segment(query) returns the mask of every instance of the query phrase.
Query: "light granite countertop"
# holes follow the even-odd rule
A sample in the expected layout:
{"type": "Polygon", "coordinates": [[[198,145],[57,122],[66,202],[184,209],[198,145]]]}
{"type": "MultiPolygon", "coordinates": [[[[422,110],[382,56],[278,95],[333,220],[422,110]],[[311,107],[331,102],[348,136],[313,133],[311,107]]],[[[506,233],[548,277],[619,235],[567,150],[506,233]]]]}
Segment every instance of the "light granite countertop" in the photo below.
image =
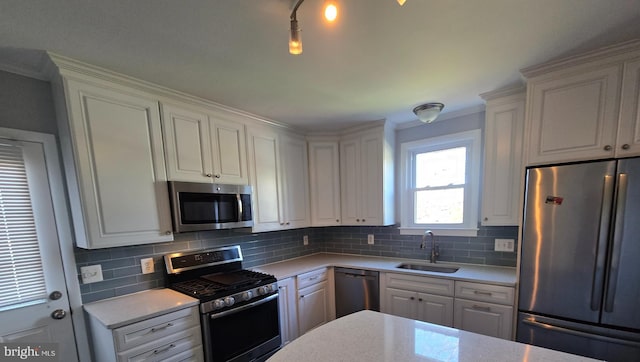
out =
{"type": "Polygon", "coordinates": [[[114,329],[125,325],[154,317],[199,304],[199,300],[167,288],[153,289],[88,303],[83,306],[85,311],[109,329],[114,329]]]}
{"type": "Polygon", "coordinates": [[[428,264],[428,262],[411,259],[407,259],[328,253],[318,253],[311,255],[256,267],[251,269],[274,275],[279,280],[280,280],[323,267],[341,267],[418,275],[474,282],[486,283],[513,287],[516,283],[516,269],[511,267],[504,267],[468,264],[439,263],[435,265],[448,266],[456,266],[461,268],[454,273],[444,273],[402,269],[397,267],[400,263],[428,264]]]}
{"type": "Polygon", "coordinates": [[[270,362],[288,361],[408,361],[508,362],[521,361],[573,362],[578,361],[595,361],[587,358],[543,348],[486,336],[451,328],[371,311],[365,310],[335,320],[321,326],[305,334],[288,344],[269,359],[270,362]]]}

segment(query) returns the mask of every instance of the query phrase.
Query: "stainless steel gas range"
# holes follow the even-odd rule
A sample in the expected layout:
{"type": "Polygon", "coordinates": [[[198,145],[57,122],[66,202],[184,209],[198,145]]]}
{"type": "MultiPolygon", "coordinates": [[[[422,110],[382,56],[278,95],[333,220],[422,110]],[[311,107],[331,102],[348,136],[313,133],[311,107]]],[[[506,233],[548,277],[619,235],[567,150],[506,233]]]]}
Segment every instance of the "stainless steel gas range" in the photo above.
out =
{"type": "Polygon", "coordinates": [[[201,323],[205,356],[206,361],[260,361],[265,360],[279,349],[281,342],[278,311],[278,290],[276,278],[271,275],[242,269],[242,252],[238,245],[194,252],[169,254],[164,256],[167,273],[168,287],[200,300],[201,323]]]}

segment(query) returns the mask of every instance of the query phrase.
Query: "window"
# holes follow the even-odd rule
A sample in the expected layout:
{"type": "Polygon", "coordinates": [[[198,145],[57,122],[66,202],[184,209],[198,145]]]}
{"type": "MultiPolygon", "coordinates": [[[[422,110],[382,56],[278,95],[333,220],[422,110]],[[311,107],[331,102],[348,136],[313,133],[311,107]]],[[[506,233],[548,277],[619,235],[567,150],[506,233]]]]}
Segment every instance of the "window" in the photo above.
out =
{"type": "Polygon", "coordinates": [[[4,141],[0,144],[0,310],[13,306],[31,302],[40,301],[46,297],[45,281],[30,194],[22,148],[11,143],[4,141]]]}
{"type": "Polygon", "coordinates": [[[477,228],[479,188],[480,146],[480,129],[401,144],[401,202],[401,234],[421,234],[428,229],[440,231],[440,235],[477,236],[477,228]]]}

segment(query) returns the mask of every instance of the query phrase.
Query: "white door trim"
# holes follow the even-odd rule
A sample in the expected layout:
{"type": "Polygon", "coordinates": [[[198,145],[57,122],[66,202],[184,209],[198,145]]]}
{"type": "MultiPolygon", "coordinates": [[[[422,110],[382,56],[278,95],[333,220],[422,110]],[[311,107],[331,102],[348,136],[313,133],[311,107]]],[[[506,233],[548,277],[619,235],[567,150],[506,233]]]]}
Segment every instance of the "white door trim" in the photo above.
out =
{"type": "Polygon", "coordinates": [[[48,174],[56,224],[62,259],[65,279],[70,306],[76,344],[80,361],[91,361],[91,354],[89,346],[80,289],[74,252],[74,241],[69,214],[68,200],[62,172],[62,165],[60,161],[55,135],[0,127],[0,135],[4,138],[15,140],[37,142],[43,144],[47,172],[48,174]]]}

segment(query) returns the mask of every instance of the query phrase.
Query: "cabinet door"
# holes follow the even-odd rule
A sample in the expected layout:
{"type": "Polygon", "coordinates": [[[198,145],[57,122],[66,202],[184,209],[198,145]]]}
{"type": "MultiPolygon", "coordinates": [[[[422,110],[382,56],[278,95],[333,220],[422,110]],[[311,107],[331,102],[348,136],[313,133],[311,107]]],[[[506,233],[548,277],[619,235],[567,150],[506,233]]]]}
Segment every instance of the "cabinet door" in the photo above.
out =
{"type": "MultiPolygon", "coordinates": [[[[173,240],[164,162],[159,107],[156,101],[130,93],[124,93],[84,83],[68,80],[67,85],[70,124],[69,131],[72,155],[66,154],[67,169],[76,166],[75,175],[69,173],[70,198],[78,246],[86,248],[101,248],[167,241],[173,240]]],[[[61,137],[67,137],[63,129],[61,137]]]]}
{"type": "Polygon", "coordinates": [[[210,129],[211,131],[210,137],[213,150],[213,172],[214,182],[233,184],[248,184],[247,164],[245,134],[245,127],[243,124],[217,118],[211,117],[210,129]]]}
{"type": "Polygon", "coordinates": [[[453,319],[454,299],[450,297],[439,296],[421,293],[418,293],[417,297],[418,299],[418,315],[417,319],[427,322],[452,327],[453,325],[453,319]]]}
{"type": "Polygon", "coordinates": [[[383,201],[383,152],[382,148],[383,144],[381,132],[371,132],[363,135],[361,139],[360,178],[359,203],[360,224],[365,225],[382,225],[383,201]]]}
{"type": "Polygon", "coordinates": [[[341,190],[341,221],[343,225],[360,225],[359,206],[359,200],[361,193],[360,170],[361,163],[360,162],[360,142],[358,138],[343,139],[340,143],[340,168],[341,190]]]}
{"type": "Polygon", "coordinates": [[[521,175],[524,171],[522,159],[522,148],[525,100],[523,94],[520,99],[505,104],[493,105],[489,102],[486,109],[484,175],[482,201],[482,212],[481,221],[482,225],[495,225],[499,226],[518,225],[521,175]]]}
{"type": "Polygon", "coordinates": [[[169,180],[178,181],[205,182],[211,182],[212,168],[212,162],[209,132],[209,120],[206,114],[193,111],[186,108],[170,104],[162,104],[162,116],[165,150],[167,162],[167,175],[169,180]]]}
{"type": "Polygon", "coordinates": [[[511,334],[513,319],[513,308],[509,306],[499,305],[456,298],[454,304],[454,327],[459,329],[495,337],[506,339],[511,339],[511,334]]]}
{"type": "Polygon", "coordinates": [[[339,147],[338,142],[325,142],[313,141],[308,143],[309,160],[310,194],[310,202],[311,226],[331,226],[340,225],[340,189],[339,166],[339,147]]]}
{"type": "Polygon", "coordinates": [[[619,124],[616,148],[616,157],[626,157],[640,155],[640,58],[635,60],[625,63],[622,90],[622,98],[619,124]]]}
{"type": "Polygon", "coordinates": [[[310,226],[309,205],[308,178],[308,167],[307,148],[306,141],[302,138],[289,135],[281,135],[281,145],[282,183],[282,189],[287,191],[283,192],[284,206],[284,228],[299,228],[310,226]]]}
{"type": "Polygon", "coordinates": [[[253,232],[280,230],[284,224],[282,212],[283,199],[282,198],[281,181],[279,158],[279,144],[278,135],[274,132],[263,128],[257,129],[249,129],[249,154],[250,182],[253,187],[253,207],[254,225],[253,232]]]}
{"type": "Polygon", "coordinates": [[[391,288],[386,288],[386,309],[384,312],[394,315],[412,319],[418,318],[417,292],[415,292],[391,288]]]}
{"type": "Polygon", "coordinates": [[[622,70],[616,65],[605,68],[583,73],[530,81],[529,89],[530,108],[528,112],[529,122],[529,145],[528,164],[539,164],[613,157],[614,153],[616,131],[618,120],[620,76],[622,70]]]}
{"type": "Polygon", "coordinates": [[[283,345],[284,345],[294,340],[298,335],[297,309],[295,283],[294,278],[288,278],[283,280],[278,281],[279,297],[280,330],[283,345]]]}
{"type": "Polygon", "coordinates": [[[316,284],[300,290],[298,292],[298,310],[299,316],[298,318],[300,335],[329,321],[329,311],[327,289],[327,281],[323,281],[316,284]]]}

